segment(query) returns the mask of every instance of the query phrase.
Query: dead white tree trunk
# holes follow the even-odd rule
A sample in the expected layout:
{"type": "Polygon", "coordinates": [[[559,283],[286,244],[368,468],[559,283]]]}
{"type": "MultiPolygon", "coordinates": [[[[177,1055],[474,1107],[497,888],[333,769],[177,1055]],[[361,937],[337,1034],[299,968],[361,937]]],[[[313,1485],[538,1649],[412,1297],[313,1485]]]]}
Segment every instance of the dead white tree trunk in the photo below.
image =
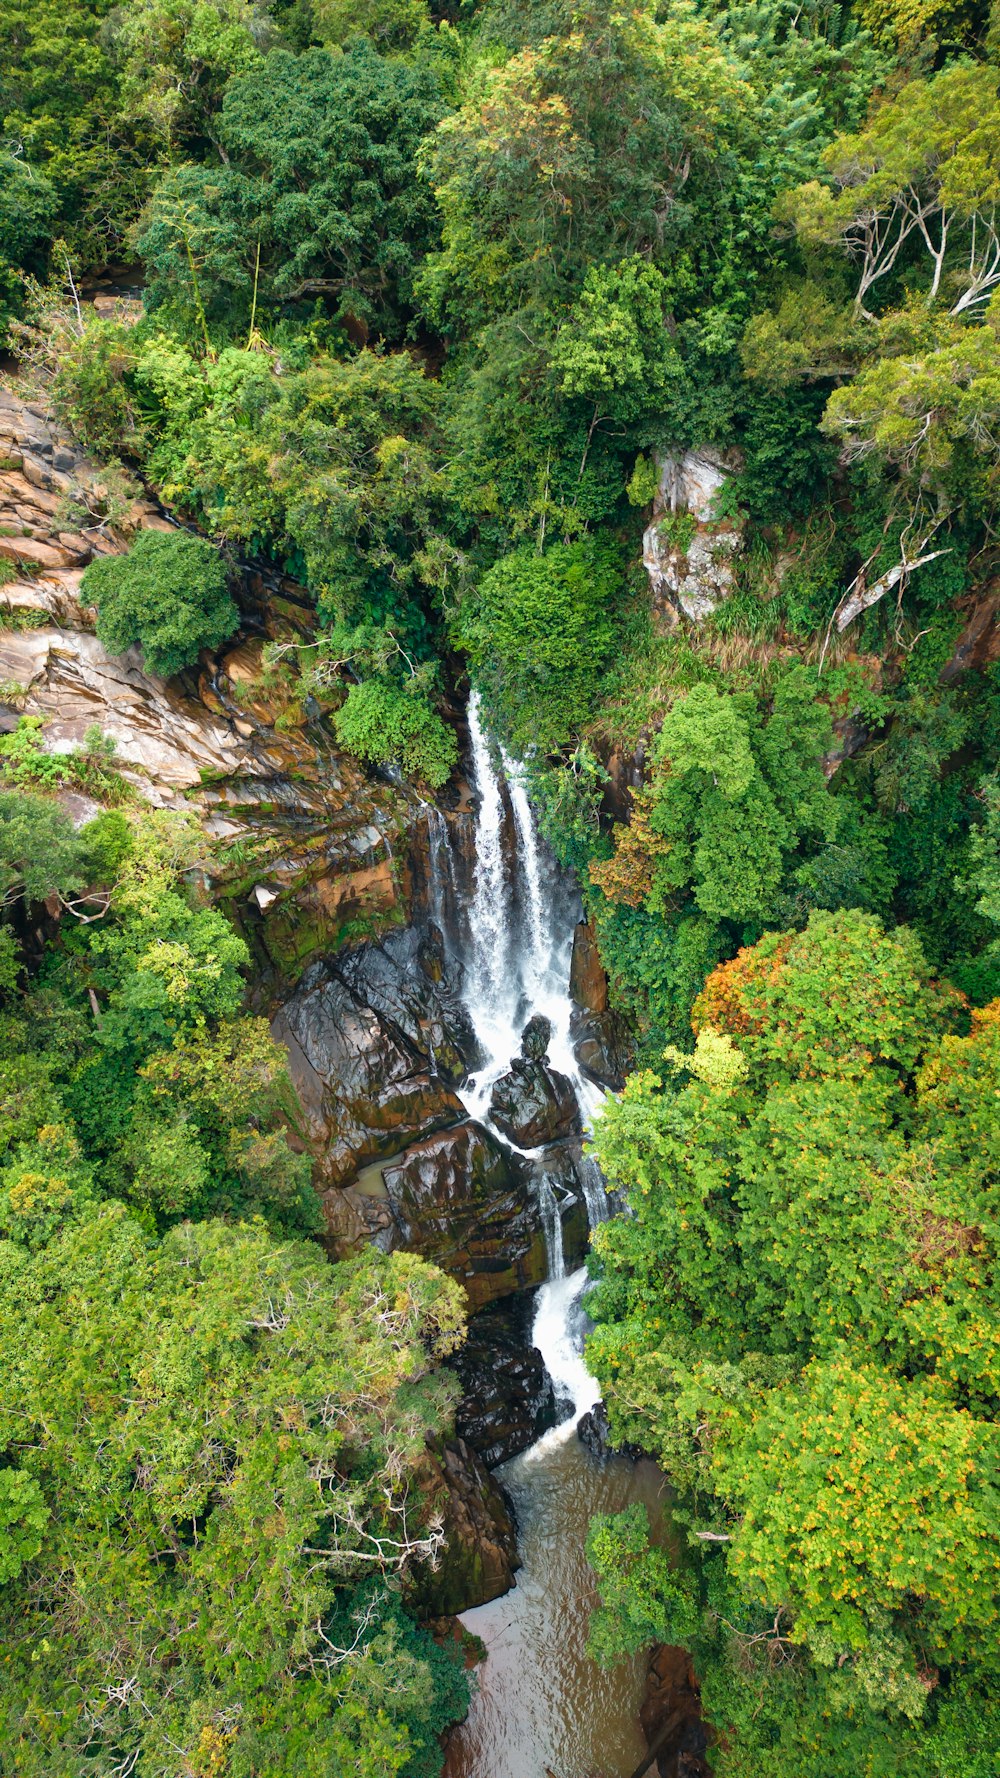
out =
{"type": "Polygon", "coordinates": [[[950,549],[939,549],[918,556],[914,559],[904,559],[869,586],[863,570],[858,575],[834,614],[834,622],[838,633],[842,633],[853,620],[878,602],[908,575],[921,566],[945,554],[950,553],[950,549]]]}

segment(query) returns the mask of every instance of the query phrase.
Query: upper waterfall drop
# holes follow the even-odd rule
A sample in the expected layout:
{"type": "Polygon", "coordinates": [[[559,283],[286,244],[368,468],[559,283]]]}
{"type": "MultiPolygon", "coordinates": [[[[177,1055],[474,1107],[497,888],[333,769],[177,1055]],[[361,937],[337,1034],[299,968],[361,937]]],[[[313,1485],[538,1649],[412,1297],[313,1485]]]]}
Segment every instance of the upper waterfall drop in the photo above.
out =
{"type": "MultiPolygon", "coordinates": [[[[584,1076],[574,1053],[569,982],[575,914],[566,884],[542,841],[526,787],[524,766],[491,741],[483,723],[479,693],[473,688],[468,707],[473,787],[476,795],[475,873],[468,922],[470,952],[464,990],[465,1004],[481,1048],[483,1064],[460,1091],[470,1115],[489,1125],[492,1088],[520,1054],[522,1032],[529,1018],[541,1013],[552,1027],[547,1059],[552,1069],[570,1081],[588,1134],[605,1095],[584,1076]]],[[[606,1194],[597,1163],[585,1156],[580,1167],[580,1184],[591,1228],[607,1216],[606,1194]]],[[[549,1239],[550,1278],[562,1275],[561,1244],[549,1239]]],[[[550,1210],[559,1208],[549,1184],[550,1210]]]]}
{"type": "Polygon", "coordinates": [[[486,1064],[470,1082],[467,1101],[472,1116],[483,1118],[493,1082],[507,1065],[518,1046],[519,981],[513,951],[509,914],[513,887],[508,878],[504,846],[505,813],[501,778],[495,766],[490,741],[481,723],[479,694],[474,689],[470,696],[468,710],[473,786],[477,797],[474,886],[468,913],[470,950],[464,997],[486,1064]]]}

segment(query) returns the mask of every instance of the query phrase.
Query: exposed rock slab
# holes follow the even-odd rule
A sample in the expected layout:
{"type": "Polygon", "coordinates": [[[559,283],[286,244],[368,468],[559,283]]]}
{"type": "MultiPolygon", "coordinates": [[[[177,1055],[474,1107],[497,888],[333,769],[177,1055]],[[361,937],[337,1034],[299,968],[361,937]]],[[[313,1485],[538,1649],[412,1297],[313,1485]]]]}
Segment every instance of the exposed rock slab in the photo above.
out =
{"type": "Polygon", "coordinates": [[[520,1057],[512,1061],[509,1071],[498,1079],[491,1094],[490,1117],[497,1128],[520,1147],[530,1149],[550,1144],[581,1129],[579,1109],[573,1087],[568,1078],[547,1066],[544,1062],[520,1057]]]}
{"type": "MultiPolygon", "coordinates": [[[[308,634],[311,617],[301,590],[248,567],[239,588],[240,604],[256,635],[242,638],[217,662],[203,655],[201,670],[164,683],[145,672],[139,649],[111,657],[93,634],[97,613],[81,599],[82,570],[93,556],[122,551],[139,528],[174,528],[153,500],[143,497],[112,519],[102,472],[57,423],[45,403],[8,388],[0,396],[0,555],[17,567],[17,578],[0,588],[0,607],[7,615],[0,637],[0,728],[12,728],[22,713],[42,718],[42,744],[55,753],[77,747],[92,726],[115,741],[118,766],[138,796],[157,806],[182,807],[198,815],[211,839],[247,842],[260,873],[242,881],[234,914],[248,913],[275,967],[294,975],[312,955],[337,943],[346,924],[364,918],[372,927],[400,916],[407,896],[405,865],[395,862],[394,841],[407,823],[412,799],[405,790],[375,780],[339,750],[322,723],[304,721],[298,729],[274,729],[275,708],[253,697],[252,680],[259,664],[263,636],[308,634]]],[[[230,868],[223,860],[214,887],[224,894],[230,868]]]]}
{"type": "Polygon", "coordinates": [[[737,464],[734,455],[705,447],[697,451],[657,453],[660,480],[654,501],[652,519],[643,539],[643,562],[650,579],[655,614],[673,623],[680,612],[695,623],[704,619],[731,593],[734,582],[734,560],[742,548],[742,531],[718,515],[719,497],[737,464]],[[689,525],[678,525],[678,515],[688,515],[689,525]]]}
{"type": "Polygon", "coordinates": [[[401,1243],[442,1267],[464,1284],[473,1312],[515,1291],[539,1285],[547,1276],[547,1256],[540,1210],[525,1167],[483,1126],[470,1120],[415,1142],[396,1165],[385,1168],[384,1182],[401,1243]]]}

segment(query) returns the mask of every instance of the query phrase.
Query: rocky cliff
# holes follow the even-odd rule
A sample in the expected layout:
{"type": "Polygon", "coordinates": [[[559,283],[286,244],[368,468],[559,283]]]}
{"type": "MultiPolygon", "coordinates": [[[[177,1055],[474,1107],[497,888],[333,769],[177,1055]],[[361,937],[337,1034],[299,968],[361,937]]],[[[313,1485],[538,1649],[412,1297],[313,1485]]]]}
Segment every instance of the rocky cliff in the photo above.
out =
{"type": "MultiPolygon", "coordinates": [[[[45,748],[68,753],[95,727],[115,743],[115,763],[136,796],[155,806],[193,811],[217,847],[215,891],[229,898],[239,919],[252,924],[261,954],[280,972],[295,977],[309,957],[336,943],[346,929],[373,929],[404,917],[409,889],[407,848],[399,841],[412,825],[417,800],[404,788],[365,772],[335,746],[327,726],[315,719],[279,729],[253,697],[253,678],[263,639],[308,635],[311,619],[303,594],[294,584],[249,568],[239,589],[245,632],[217,657],[203,656],[198,669],[165,683],[145,673],[139,649],[111,657],[94,635],[95,612],[81,600],[82,573],[93,555],[123,550],[138,529],[171,525],[153,501],[141,498],[124,508],[112,501],[103,474],[53,419],[45,404],[0,389],[0,565],[7,571],[0,588],[0,726],[11,729],[22,714],[40,717],[45,748]]],[[[71,805],[80,820],[96,810],[76,796],[71,805]]]]}

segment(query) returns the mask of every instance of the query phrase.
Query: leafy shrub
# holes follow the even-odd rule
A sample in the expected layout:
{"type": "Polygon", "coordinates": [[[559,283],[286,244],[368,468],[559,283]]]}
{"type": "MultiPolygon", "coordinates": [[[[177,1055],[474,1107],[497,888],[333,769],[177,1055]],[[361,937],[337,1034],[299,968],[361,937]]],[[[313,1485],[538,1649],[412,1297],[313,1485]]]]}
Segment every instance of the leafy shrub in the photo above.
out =
{"type": "Polygon", "coordinates": [[[333,719],[339,741],[352,753],[373,764],[394,764],[425,779],[435,789],[445,782],[458,757],[456,737],[422,695],[386,679],[372,679],[351,687],[345,703],[333,719]]]}
{"type": "Polygon", "coordinates": [[[615,612],[622,584],[617,552],[611,541],[588,539],[557,545],[542,554],[522,548],[498,562],[481,580],[474,600],[459,618],[460,636],[491,707],[515,747],[522,751],[535,743],[549,751],[563,744],[592,711],[615,640],[615,612]]]}
{"type": "Polygon", "coordinates": [[[111,653],[119,654],[135,643],[141,643],[147,670],[165,679],[195,662],[201,649],[217,647],[238,628],[239,614],[227,589],[225,570],[217,549],[205,540],[179,532],[144,531],[126,555],[101,558],[86,568],[82,592],[98,606],[97,635],[111,653]]]}

